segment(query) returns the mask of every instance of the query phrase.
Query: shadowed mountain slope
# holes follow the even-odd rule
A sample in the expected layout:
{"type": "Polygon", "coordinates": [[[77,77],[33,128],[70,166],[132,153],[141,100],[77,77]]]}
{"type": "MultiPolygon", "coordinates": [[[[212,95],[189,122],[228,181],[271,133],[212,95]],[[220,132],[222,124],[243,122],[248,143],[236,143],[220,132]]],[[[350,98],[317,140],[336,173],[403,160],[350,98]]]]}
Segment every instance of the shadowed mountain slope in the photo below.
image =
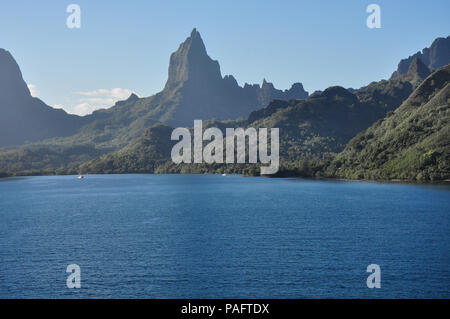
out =
{"type": "Polygon", "coordinates": [[[450,63],[450,35],[445,38],[436,38],[433,42],[429,48],[425,48],[421,51],[419,51],[413,55],[405,59],[403,59],[399,62],[397,70],[393,73],[391,78],[397,77],[403,75],[407,73],[410,65],[415,59],[420,59],[427,68],[432,71],[444,66],[450,63]]]}
{"type": "Polygon", "coordinates": [[[387,117],[377,122],[369,128],[352,139],[342,153],[337,156],[330,167],[329,174],[333,176],[351,178],[378,179],[399,179],[423,181],[445,180],[450,178],[450,65],[436,71],[425,80],[395,112],[389,113],[387,117]]]}
{"type": "Polygon", "coordinates": [[[242,88],[233,77],[229,75],[222,77],[218,62],[209,57],[199,32],[195,28],[191,34],[170,57],[167,83],[162,91],[150,97],[140,98],[133,94],[126,100],[117,102],[112,108],[95,111],[89,117],[89,123],[81,128],[76,134],[68,138],[49,141],[49,143],[64,144],[94,144],[99,148],[121,148],[134,139],[142,135],[146,129],[157,123],[164,123],[174,126],[192,126],[195,119],[210,120],[208,119],[233,120],[242,117],[246,118],[251,112],[266,106],[272,99],[300,99],[308,96],[301,83],[295,83],[288,91],[276,90],[272,84],[264,80],[262,86],[245,84],[242,88]]]}
{"type": "MultiPolygon", "coordinates": [[[[391,109],[374,101],[361,102],[356,95],[341,87],[329,87],[324,92],[311,95],[308,99],[286,101],[282,100],[274,100],[265,108],[251,113],[247,121],[210,121],[203,124],[204,129],[213,126],[221,129],[225,137],[225,128],[250,127],[257,128],[279,128],[280,136],[280,159],[283,165],[289,165],[301,160],[318,160],[331,159],[334,155],[343,150],[348,141],[358,133],[371,125],[377,120],[385,116],[386,112],[391,109]]],[[[145,134],[127,146],[120,150],[90,161],[81,165],[80,171],[92,173],[173,172],[212,172],[216,171],[243,172],[249,168],[244,165],[221,165],[191,164],[175,165],[171,162],[170,153],[171,147],[175,142],[170,140],[170,135],[173,128],[166,126],[156,125],[147,130],[145,134]]]]}
{"type": "Polygon", "coordinates": [[[47,105],[39,99],[31,96],[30,92],[23,78],[19,67],[10,53],[4,49],[0,49],[0,147],[19,145],[27,142],[31,142],[58,136],[68,136],[76,133],[78,129],[90,120],[74,115],[70,115],[60,109],[55,109],[47,105]]]}

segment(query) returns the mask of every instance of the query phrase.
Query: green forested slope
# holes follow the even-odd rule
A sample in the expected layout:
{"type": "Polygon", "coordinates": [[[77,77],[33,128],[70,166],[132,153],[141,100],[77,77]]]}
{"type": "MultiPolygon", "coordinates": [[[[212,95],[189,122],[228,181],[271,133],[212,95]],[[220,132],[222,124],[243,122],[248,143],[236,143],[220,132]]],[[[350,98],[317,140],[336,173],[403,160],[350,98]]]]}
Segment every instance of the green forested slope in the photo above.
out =
{"type": "MultiPolygon", "coordinates": [[[[323,169],[323,165],[343,149],[350,139],[380,118],[384,117],[388,110],[393,109],[397,105],[382,103],[375,99],[366,97],[365,102],[360,102],[356,96],[342,87],[331,87],[323,92],[314,94],[305,100],[295,100],[287,101],[275,100],[263,109],[252,113],[247,121],[210,121],[204,123],[204,128],[213,126],[221,129],[225,135],[225,127],[279,128],[280,136],[280,160],[282,164],[280,175],[292,174],[306,176],[310,176],[323,169]]],[[[191,164],[175,165],[171,162],[170,153],[173,143],[170,139],[171,127],[158,125],[149,129],[144,135],[121,150],[103,156],[83,164],[79,170],[86,172],[96,173],[167,172],[238,172],[257,173],[257,165],[219,165],[191,164]]],[[[401,96],[391,97],[395,100],[405,98],[409,92],[404,90],[405,84],[397,81],[394,85],[400,85],[402,90],[392,90],[401,96]]]]}
{"type": "Polygon", "coordinates": [[[435,72],[426,79],[397,110],[388,114],[386,118],[377,122],[372,126],[352,139],[347,146],[334,160],[327,171],[330,176],[349,178],[380,179],[395,179],[425,181],[445,180],[450,178],[450,65],[435,72]]]}

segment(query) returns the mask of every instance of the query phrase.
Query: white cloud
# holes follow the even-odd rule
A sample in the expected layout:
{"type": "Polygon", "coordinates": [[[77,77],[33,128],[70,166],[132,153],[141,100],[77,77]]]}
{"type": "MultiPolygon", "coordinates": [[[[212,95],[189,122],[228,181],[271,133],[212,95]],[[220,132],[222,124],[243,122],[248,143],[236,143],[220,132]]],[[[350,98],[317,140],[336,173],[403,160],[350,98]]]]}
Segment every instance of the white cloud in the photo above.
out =
{"type": "Polygon", "coordinates": [[[90,96],[94,96],[98,97],[99,96],[104,97],[108,97],[112,98],[116,100],[123,100],[127,98],[131,95],[132,91],[128,89],[118,88],[115,88],[111,89],[100,89],[92,91],[78,92],[77,93],[81,95],[90,96]]]}
{"type": "Polygon", "coordinates": [[[29,89],[32,96],[35,97],[39,94],[39,90],[38,92],[36,85],[31,84],[27,84],[28,88],[29,89]]]}
{"type": "Polygon", "coordinates": [[[129,89],[117,88],[111,89],[101,89],[90,91],[76,92],[78,95],[86,96],[79,99],[80,104],[73,107],[72,114],[85,115],[89,114],[98,109],[105,108],[112,106],[118,101],[127,99],[133,92],[129,89]]]}
{"type": "Polygon", "coordinates": [[[53,108],[58,109],[65,109],[66,107],[64,105],[60,104],[56,104],[52,106],[53,108]]]}
{"type": "Polygon", "coordinates": [[[106,97],[104,98],[81,98],[80,101],[83,102],[99,105],[104,106],[109,106],[113,105],[116,101],[115,99],[106,97]]]}
{"type": "Polygon", "coordinates": [[[73,114],[82,115],[86,115],[91,113],[97,109],[99,108],[88,103],[82,103],[80,104],[79,104],[74,107],[73,108],[73,114]]]}

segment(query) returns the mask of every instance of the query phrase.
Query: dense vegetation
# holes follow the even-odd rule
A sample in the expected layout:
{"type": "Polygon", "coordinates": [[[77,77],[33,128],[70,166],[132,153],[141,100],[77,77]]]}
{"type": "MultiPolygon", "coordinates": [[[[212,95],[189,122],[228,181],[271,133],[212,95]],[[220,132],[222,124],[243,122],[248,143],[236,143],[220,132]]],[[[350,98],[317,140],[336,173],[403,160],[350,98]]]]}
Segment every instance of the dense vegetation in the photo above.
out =
{"type": "MultiPolygon", "coordinates": [[[[225,133],[225,127],[280,128],[280,169],[277,176],[291,176],[316,177],[330,175],[326,168],[333,159],[357,133],[361,132],[396,108],[408,97],[412,90],[412,84],[396,79],[392,80],[377,82],[352,93],[341,87],[331,87],[322,92],[317,92],[306,99],[285,101],[275,100],[265,108],[251,113],[247,120],[221,121],[213,120],[204,122],[204,129],[211,127],[218,127],[225,133]]],[[[156,124],[149,118],[143,126],[150,126],[141,137],[132,139],[132,135],[139,131],[133,132],[133,124],[126,130],[120,126],[122,112],[117,112],[118,125],[112,125],[105,129],[102,124],[96,135],[91,133],[96,130],[97,121],[86,126],[76,135],[69,138],[48,140],[45,144],[35,144],[0,153],[0,166],[5,174],[68,174],[76,172],[91,173],[222,173],[242,173],[248,175],[259,175],[259,165],[241,164],[190,164],[174,165],[170,158],[170,151],[174,143],[170,141],[170,135],[173,128],[167,125],[156,124]],[[117,130],[124,130],[122,134],[117,134],[117,130]],[[127,143],[128,138],[133,141],[127,143]],[[83,143],[77,143],[80,139],[83,143]]],[[[129,100],[121,102],[117,107],[126,109],[137,98],[132,96],[129,100]]]]}
{"type": "MultiPolygon", "coordinates": [[[[221,77],[217,62],[208,58],[199,34],[194,33],[172,56],[168,81],[163,91],[149,98],[139,98],[133,94],[126,100],[118,102],[111,109],[97,111],[83,119],[86,123],[72,136],[49,139],[12,149],[0,149],[0,177],[18,175],[96,173],[239,173],[247,175],[260,175],[260,164],[174,164],[169,156],[174,142],[169,138],[173,129],[168,123],[187,112],[193,117],[192,107],[198,105],[200,114],[206,114],[201,109],[211,104],[218,105],[217,98],[231,87],[240,92],[236,98],[243,99],[242,90],[252,91],[251,105],[245,109],[246,114],[258,104],[279,97],[265,107],[251,112],[248,117],[235,120],[209,120],[203,122],[204,128],[217,127],[225,133],[225,128],[280,128],[280,170],[275,176],[291,176],[366,179],[396,179],[418,181],[433,181],[450,179],[449,137],[449,66],[430,74],[429,68],[418,58],[409,59],[391,79],[372,83],[357,90],[335,86],[301,99],[283,99],[305,94],[301,84],[294,85],[291,90],[280,91],[264,81],[263,87],[247,85],[237,90],[233,77],[221,77]],[[222,93],[203,85],[206,80],[209,85],[217,80],[222,93]],[[193,67],[198,62],[201,67],[193,67]]],[[[235,115],[232,107],[227,110],[235,115]]]]}
{"type": "MultiPolygon", "coordinates": [[[[287,101],[275,100],[264,109],[252,113],[247,121],[243,120],[222,122],[223,121],[210,121],[205,123],[204,129],[212,126],[220,128],[225,136],[225,127],[280,128],[280,154],[281,168],[277,176],[319,176],[324,174],[324,168],[338,152],[342,150],[350,139],[360,132],[385,115],[387,111],[395,108],[402,98],[407,98],[409,86],[402,82],[396,80],[391,82],[386,81],[376,86],[371,92],[378,90],[395,93],[401,95],[389,97],[395,104],[370,98],[368,94],[364,95],[366,101],[361,103],[357,96],[341,87],[331,87],[323,92],[314,94],[304,100],[295,100],[287,101]],[[394,88],[385,89],[390,86],[394,88]]],[[[85,163],[80,167],[81,171],[91,173],[129,173],[133,172],[160,173],[241,173],[249,175],[259,175],[259,165],[231,164],[224,165],[216,164],[188,164],[176,165],[171,162],[170,151],[174,142],[169,141],[172,128],[166,125],[157,125],[152,127],[141,137],[121,150],[111,153],[85,163]]],[[[388,93],[381,96],[385,99],[388,93]]]]}
{"type": "Polygon", "coordinates": [[[60,174],[76,174],[78,171],[78,165],[100,155],[107,150],[99,150],[93,144],[75,145],[55,145],[33,144],[15,149],[7,150],[0,153],[0,176],[29,175],[60,174]]]}
{"type": "Polygon", "coordinates": [[[428,181],[445,180],[450,178],[450,64],[427,78],[395,112],[389,113],[387,117],[378,121],[372,126],[352,139],[344,150],[333,161],[328,169],[328,175],[347,178],[382,179],[395,179],[419,181],[428,181]]]}

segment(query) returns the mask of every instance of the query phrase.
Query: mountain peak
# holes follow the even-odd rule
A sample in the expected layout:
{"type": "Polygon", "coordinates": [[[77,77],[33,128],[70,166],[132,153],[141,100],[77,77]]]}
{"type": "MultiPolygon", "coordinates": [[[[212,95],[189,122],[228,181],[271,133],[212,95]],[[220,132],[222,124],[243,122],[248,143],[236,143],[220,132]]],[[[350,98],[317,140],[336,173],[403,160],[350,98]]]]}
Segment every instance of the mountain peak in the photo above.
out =
{"type": "Polygon", "coordinates": [[[155,99],[160,113],[158,120],[175,125],[181,125],[192,124],[193,119],[210,119],[215,118],[219,120],[235,119],[242,116],[247,117],[251,111],[267,106],[273,99],[292,99],[305,98],[309,95],[303,88],[301,84],[294,85],[291,89],[282,91],[275,88],[273,84],[264,79],[261,87],[259,84],[250,85],[246,84],[242,88],[233,76],[229,75],[222,77],[219,63],[208,56],[205,46],[198,30],[194,28],[185,40],[171,56],[168,72],[168,79],[161,95],[161,99],[155,99]]]}
{"type": "Polygon", "coordinates": [[[273,83],[269,82],[268,83],[264,77],[261,88],[264,89],[270,90],[274,90],[275,89],[273,83]]]}
{"type": "Polygon", "coordinates": [[[285,90],[287,100],[294,99],[303,99],[308,97],[308,92],[306,91],[305,90],[302,84],[302,83],[297,82],[293,84],[289,90],[285,90]]]}
{"type": "Polygon", "coordinates": [[[57,136],[61,137],[75,134],[76,130],[82,126],[86,120],[74,115],[69,115],[63,110],[50,107],[40,100],[31,96],[29,88],[23,78],[19,66],[11,53],[4,49],[0,49],[0,146],[13,146],[22,144],[26,142],[32,142],[57,136]]]}
{"type": "Polygon", "coordinates": [[[348,100],[349,102],[356,103],[358,99],[357,100],[357,96],[350,92],[346,89],[340,86],[333,86],[324,90],[320,95],[322,97],[326,97],[327,99],[338,100],[336,99],[343,100],[348,100]]]}
{"type": "Polygon", "coordinates": [[[412,75],[417,75],[421,78],[423,79],[425,78],[431,73],[429,69],[419,58],[415,58],[411,63],[408,69],[407,74],[412,75]]]}
{"type": "Polygon", "coordinates": [[[189,82],[197,86],[199,86],[212,81],[217,81],[221,79],[220,67],[217,61],[211,59],[208,55],[204,44],[199,32],[195,27],[192,31],[190,36],[179,46],[178,50],[171,55],[170,60],[168,76],[168,80],[166,84],[166,89],[177,85],[183,82],[189,82]]]}
{"type": "Polygon", "coordinates": [[[138,100],[139,98],[135,93],[131,93],[127,100],[131,101],[138,100]]]}
{"type": "Polygon", "coordinates": [[[15,98],[25,96],[30,96],[29,90],[25,82],[22,77],[22,74],[19,67],[17,63],[9,51],[0,48],[0,98],[15,98]]]}
{"type": "Polygon", "coordinates": [[[414,59],[419,58],[423,64],[427,66],[429,70],[435,70],[450,63],[450,36],[438,38],[436,38],[432,43],[429,48],[425,48],[421,51],[419,51],[413,55],[405,59],[403,59],[399,62],[397,70],[392,74],[391,78],[398,77],[407,73],[410,65],[414,59]]]}
{"type": "Polygon", "coordinates": [[[193,38],[198,36],[199,38],[200,36],[200,34],[195,27],[194,27],[191,33],[190,37],[193,38]]]}
{"type": "Polygon", "coordinates": [[[404,81],[410,82],[413,86],[414,88],[418,86],[427,76],[431,74],[431,72],[427,66],[425,65],[421,59],[416,57],[413,60],[410,64],[406,73],[398,77],[399,78],[404,81]]]}

